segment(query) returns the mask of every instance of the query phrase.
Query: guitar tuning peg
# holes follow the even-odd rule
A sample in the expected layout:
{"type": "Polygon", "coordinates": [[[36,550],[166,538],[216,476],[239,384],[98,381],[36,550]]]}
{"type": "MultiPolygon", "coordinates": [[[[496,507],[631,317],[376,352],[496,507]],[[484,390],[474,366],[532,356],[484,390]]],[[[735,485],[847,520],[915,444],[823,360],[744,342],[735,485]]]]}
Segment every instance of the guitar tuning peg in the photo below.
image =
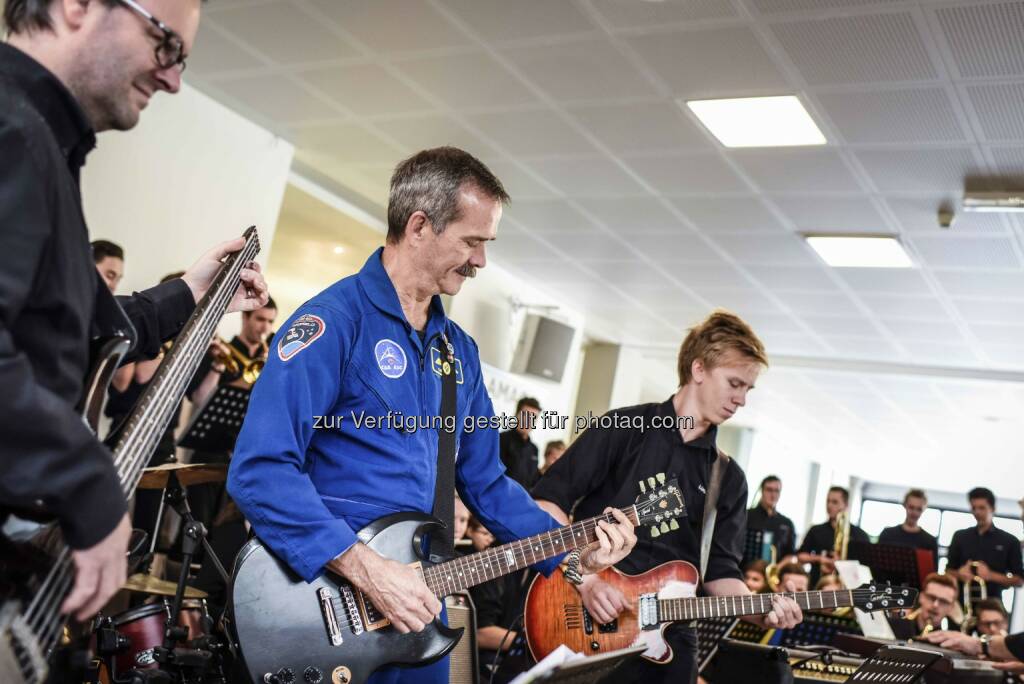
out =
{"type": "Polygon", "coordinates": [[[657,526],[651,526],[650,530],[651,532],[651,536],[655,538],[660,536],[660,531],[659,531],[657,526]]]}
{"type": "Polygon", "coordinates": [[[646,493],[646,488],[645,483],[642,479],[640,482],[639,480],[639,486],[642,493],[646,493]]]}
{"type": "Polygon", "coordinates": [[[660,526],[660,528],[661,532],[665,533],[669,532],[669,527],[667,522],[662,522],[660,526]]]}
{"type": "Polygon", "coordinates": [[[679,525],[676,519],[674,518],[669,522],[669,526],[671,530],[677,530],[679,529],[679,525]]]}
{"type": "Polygon", "coordinates": [[[660,485],[665,483],[666,479],[665,474],[663,473],[659,473],[655,476],[660,485]]]}
{"type": "Polygon", "coordinates": [[[646,479],[648,484],[652,489],[656,487],[656,481],[654,477],[650,477],[646,479]]]}

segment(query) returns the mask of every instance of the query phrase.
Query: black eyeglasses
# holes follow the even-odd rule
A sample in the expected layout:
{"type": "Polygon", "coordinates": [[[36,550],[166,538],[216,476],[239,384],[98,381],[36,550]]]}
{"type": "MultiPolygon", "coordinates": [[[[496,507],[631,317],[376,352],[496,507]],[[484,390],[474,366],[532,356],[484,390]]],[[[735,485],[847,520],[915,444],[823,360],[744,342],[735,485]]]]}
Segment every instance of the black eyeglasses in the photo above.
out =
{"type": "Polygon", "coordinates": [[[163,34],[163,39],[155,48],[156,60],[161,69],[176,67],[180,74],[186,67],[183,40],[179,35],[154,16],[147,10],[133,0],[117,0],[123,5],[134,11],[143,17],[163,34]]]}

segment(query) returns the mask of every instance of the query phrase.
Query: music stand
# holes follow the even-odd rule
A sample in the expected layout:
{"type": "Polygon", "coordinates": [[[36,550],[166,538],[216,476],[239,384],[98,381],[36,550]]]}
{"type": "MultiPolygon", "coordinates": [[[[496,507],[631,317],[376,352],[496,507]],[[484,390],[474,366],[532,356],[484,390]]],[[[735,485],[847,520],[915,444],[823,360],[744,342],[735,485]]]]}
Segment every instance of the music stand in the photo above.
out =
{"type": "Polygon", "coordinates": [[[867,659],[850,677],[847,682],[869,681],[874,682],[916,682],[920,676],[942,657],[941,654],[913,648],[894,646],[884,646],[867,659]]]}
{"type": "Polygon", "coordinates": [[[640,645],[613,651],[561,664],[535,677],[522,680],[531,684],[535,682],[546,682],[564,684],[593,684],[613,675],[615,670],[622,664],[637,657],[647,649],[646,645],[640,645]]]}
{"type": "Polygon", "coordinates": [[[767,557],[765,555],[765,530],[747,528],[745,537],[742,564],[744,566],[748,563],[757,560],[763,560],[770,561],[770,550],[767,557]]]}
{"type": "Polygon", "coordinates": [[[787,629],[777,629],[767,643],[787,647],[796,647],[821,644],[833,644],[837,634],[850,634],[861,635],[862,631],[852,613],[847,617],[821,613],[805,612],[803,621],[794,627],[787,629]]]}
{"type": "Polygon", "coordinates": [[[895,585],[903,585],[921,589],[925,577],[936,569],[936,560],[930,551],[911,547],[851,541],[848,546],[848,559],[857,560],[871,569],[873,579],[877,582],[890,582],[895,585]]]}
{"type": "Polygon", "coordinates": [[[232,451],[245,415],[250,396],[252,390],[226,386],[221,386],[213,393],[202,407],[193,415],[185,432],[179,440],[177,446],[210,453],[227,453],[232,451]]]}
{"type": "Polygon", "coordinates": [[[694,625],[697,637],[697,656],[698,672],[703,672],[713,658],[718,648],[719,643],[740,619],[735,617],[712,617],[696,621],[694,625]]]}

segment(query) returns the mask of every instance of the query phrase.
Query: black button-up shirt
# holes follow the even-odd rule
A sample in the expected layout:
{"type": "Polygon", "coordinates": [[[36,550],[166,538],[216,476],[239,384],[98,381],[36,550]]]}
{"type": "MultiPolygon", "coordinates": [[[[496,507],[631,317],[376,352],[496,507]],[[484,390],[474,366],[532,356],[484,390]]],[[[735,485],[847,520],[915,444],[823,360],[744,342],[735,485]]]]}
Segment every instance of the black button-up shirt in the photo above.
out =
{"type": "Polygon", "coordinates": [[[528,437],[524,438],[516,429],[499,433],[499,453],[508,475],[528,490],[537,482],[540,476],[539,467],[538,448],[528,437]]]}
{"type": "MultiPolygon", "coordinates": [[[[813,526],[809,529],[797,552],[831,556],[834,549],[835,529],[829,521],[813,526]]],[[[870,543],[870,537],[859,527],[851,523],[850,528],[849,541],[854,542],[870,543]]],[[[810,586],[815,586],[821,576],[821,572],[819,564],[813,564],[810,579],[810,586]]]]}
{"type": "Polygon", "coordinates": [[[916,532],[908,532],[900,525],[884,528],[879,536],[878,543],[883,544],[917,548],[931,551],[936,562],[938,558],[938,545],[936,537],[921,528],[916,532]]]}
{"type": "MultiPolygon", "coordinates": [[[[560,459],[548,469],[531,492],[535,498],[551,501],[579,519],[599,515],[607,505],[622,508],[632,504],[643,492],[639,483],[662,473],[669,479],[677,477],[686,508],[687,516],[679,521],[679,528],[653,536],[650,529],[637,529],[638,540],[634,550],[616,566],[626,573],[637,574],[671,560],[685,560],[699,568],[701,531],[703,524],[704,504],[712,465],[717,456],[715,441],[717,429],[713,426],[699,438],[686,443],[674,425],[675,410],[670,399],[662,404],[648,404],[614,410],[606,415],[632,427],[590,427],[574,442],[560,459]],[[651,427],[665,420],[669,427],[651,427]],[[645,429],[633,426],[638,419],[645,429]]],[[[717,507],[717,517],[706,576],[707,581],[725,578],[742,578],[739,566],[745,537],[747,488],[745,476],[734,460],[730,460],[724,474],[717,507]]]]}
{"type": "MultiPolygon", "coordinates": [[[[954,533],[947,555],[947,566],[950,570],[959,568],[969,561],[984,561],[992,571],[999,573],[1011,573],[1018,576],[1023,576],[1021,543],[1014,535],[993,525],[982,535],[976,526],[960,530],[954,533]]],[[[988,594],[992,596],[999,587],[989,583],[988,594]]],[[[1010,588],[1002,588],[1003,593],[1010,588]]]]}
{"type": "Polygon", "coordinates": [[[791,520],[777,511],[771,515],[763,506],[759,505],[747,510],[747,529],[768,531],[772,533],[772,544],[776,549],[778,561],[795,553],[795,527],[791,520]]]}
{"type": "Polygon", "coordinates": [[[195,307],[190,291],[180,279],[118,301],[107,291],[94,266],[80,198],[79,172],[96,140],[92,128],[74,97],[50,71],[14,47],[0,43],[0,317],[0,384],[6,396],[0,415],[0,502],[11,507],[33,506],[38,500],[61,521],[65,537],[73,548],[88,548],[111,532],[127,508],[109,451],[99,443],[75,409],[82,393],[89,362],[89,339],[102,335],[133,332],[136,341],[133,356],[155,356],[162,341],[175,335],[195,307]]]}

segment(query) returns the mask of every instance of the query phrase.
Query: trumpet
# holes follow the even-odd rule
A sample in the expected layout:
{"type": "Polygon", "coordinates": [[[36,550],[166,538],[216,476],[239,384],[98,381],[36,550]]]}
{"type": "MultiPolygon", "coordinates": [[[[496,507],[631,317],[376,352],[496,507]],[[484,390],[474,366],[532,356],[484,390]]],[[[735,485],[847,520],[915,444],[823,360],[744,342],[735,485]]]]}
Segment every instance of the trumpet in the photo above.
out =
{"type": "Polygon", "coordinates": [[[255,358],[249,358],[229,343],[218,337],[217,340],[220,344],[214,347],[212,353],[215,360],[223,364],[225,368],[224,372],[230,375],[240,375],[243,380],[250,385],[255,384],[265,365],[268,349],[266,342],[261,342],[258,354],[255,358]]]}
{"type": "Polygon", "coordinates": [[[968,634],[972,633],[977,625],[977,617],[974,612],[974,601],[972,588],[975,583],[979,588],[979,600],[984,600],[988,598],[987,589],[987,582],[977,574],[978,566],[978,562],[972,562],[970,565],[972,572],[972,578],[963,583],[962,600],[962,608],[964,618],[961,623],[961,632],[968,634]]]}

